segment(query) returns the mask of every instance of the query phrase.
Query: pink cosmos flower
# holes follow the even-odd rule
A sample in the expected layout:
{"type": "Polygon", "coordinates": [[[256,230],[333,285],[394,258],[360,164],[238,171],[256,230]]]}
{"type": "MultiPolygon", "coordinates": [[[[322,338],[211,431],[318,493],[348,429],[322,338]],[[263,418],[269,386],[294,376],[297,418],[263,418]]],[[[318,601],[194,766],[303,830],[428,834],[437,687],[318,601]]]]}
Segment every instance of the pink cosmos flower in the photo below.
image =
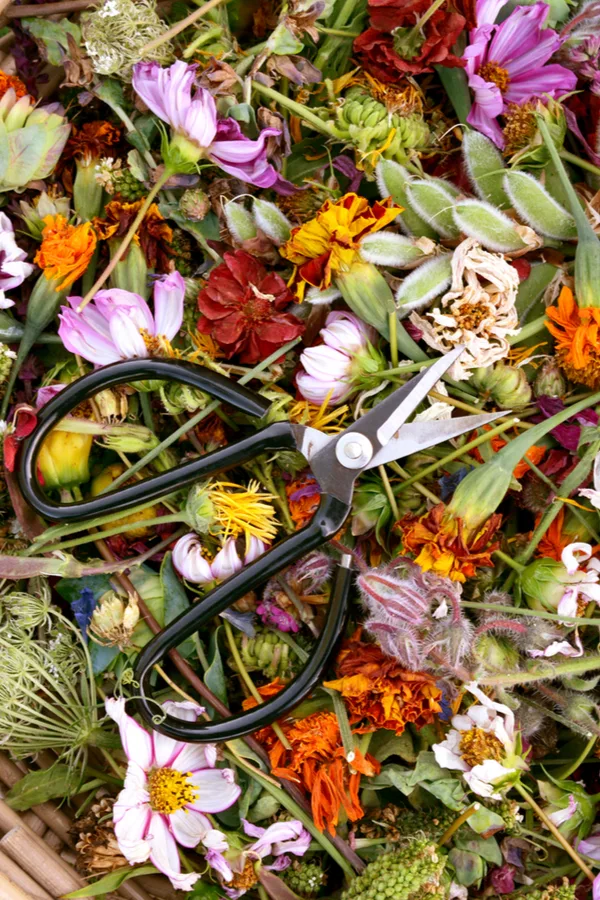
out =
{"type": "Polygon", "coordinates": [[[506,109],[509,103],[521,105],[531,99],[544,94],[556,97],[573,90],[577,81],[576,75],[561,65],[546,63],[563,41],[553,29],[543,27],[550,7],[541,1],[530,6],[519,6],[499,25],[494,24],[500,11],[508,0],[477,0],[477,27],[470,32],[470,43],[463,53],[469,84],[474,93],[474,102],[467,119],[468,123],[488,137],[499,147],[505,146],[502,131],[496,120],[506,109]]]}
{"type": "MultiPolygon", "coordinates": [[[[296,820],[277,822],[265,828],[254,825],[242,818],[243,830],[248,836],[256,838],[255,842],[240,850],[229,850],[224,854],[218,846],[218,840],[216,836],[205,845],[209,847],[205,857],[210,866],[216,870],[224,883],[235,881],[235,876],[244,873],[248,862],[260,864],[265,857],[272,856],[276,858],[270,865],[258,866],[258,880],[260,880],[260,868],[275,871],[284,871],[292,862],[287,854],[291,853],[297,856],[303,856],[309,848],[311,837],[300,821],[296,820]]],[[[224,884],[224,889],[227,895],[234,900],[246,893],[247,888],[228,887],[224,884]]]]}
{"type": "Polygon", "coordinates": [[[174,272],[154,283],[154,315],[150,309],[147,302],[138,294],[125,290],[113,288],[98,292],[91,303],[80,312],[76,311],[81,301],[81,297],[69,297],[68,301],[71,307],[61,306],[59,333],[65,348],[100,367],[124,359],[157,355],[179,331],[182,322],[185,290],[184,280],[179,272],[174,272]]]}
{"type": "Polygon", "coordinates": [[[353,388],[352,381],[357,359],[366,354],[376,339],[376,331],[351,312],[329,312],[324,327],[320,332],[324,344],[305,349],[299,358],[304,370],[297,375],[296,381],[299,392],[306,399],[313,403],[322,404],[328,399],[329,405],[336,404],[349,395],[353,388]]]}
{"type": "Polygon", "coordinates": [[[592,558],[593,549],[590,544],[583,542],[574,542],[565,547],[561,554],[561,560],[570,576],[578,576],[570,583],[565,585],[565,590],[556,610],[559,614],[573,617],[577,617],[580,597],[586,602],[593,601],[600,604],[600,560],[592,558]],[[584,569],[582,563],[588,563],[584,569]]]}
{"type": "MultiPolygon", "coordinates": [[[[128,766],[124,786],[115,803],[113,813],[115,835],[121,851],[131,865],[151,861],[171,882],[176,889],[189,890],[200,876],[194,873],[182,875],[177,845],[193,848],[206,839],[210,843],[215,831],[205,813],[222,812],[235,803],[241,792],[231,769],[215,768],[217,753],[215,744],[186,744],[154,732],[150,734],[125,712],[125,699],[111,699],[106,700],[107,713],[118,724],[123,748],[128,758],[128,766]]],[[[162,705],[166,713],[194,722],[204,710],[192,703],[167,701],[162,705]]]]}
{"type": "Polygon", "coordinates": [[[23,282],[33,271],[34,265],[25,261],[28,253],[18,247],[15,241],[14,229],[10,220],[4,213],[0,211],[0,309],[5,309],[14,306],[14,301],[6,297],[4,292],[20,286],[23,282]]]}
{"type": "Polygon", "coordinates": [[[238,554],[235,538],[228,538],[211,563],[203,554],[203,548],[201,542],[195,533],[191,533],[179,538],[173,550],[173,563],[179,574],[188,581],[197,584],[207,584],[217,581],[223,581],[253,561],[266,550],[266,545],[254,536],[250,538],[249,547],[243,561],[238,554]]]}
{"type": "Polygon", "coordinates": [[[194,163],[203,158],[209,159],[229,174],[249,183],[265,188],[273,186],[280,176],[267,159],[265,142],[268,137],[280,134],[275,128],[264,128],[255,142],[243,135],[237,122],[233,118],[218,119],[215,103],[211,94],[205,88],[197,88],[193,97],[191,92],[195,80],[197,64],[190,65],[178,60],[165,70],[156,62],[142,62],[133,67],[133,87],[149,109],[172,128],[172,148],[188,161],[194,163]]]}

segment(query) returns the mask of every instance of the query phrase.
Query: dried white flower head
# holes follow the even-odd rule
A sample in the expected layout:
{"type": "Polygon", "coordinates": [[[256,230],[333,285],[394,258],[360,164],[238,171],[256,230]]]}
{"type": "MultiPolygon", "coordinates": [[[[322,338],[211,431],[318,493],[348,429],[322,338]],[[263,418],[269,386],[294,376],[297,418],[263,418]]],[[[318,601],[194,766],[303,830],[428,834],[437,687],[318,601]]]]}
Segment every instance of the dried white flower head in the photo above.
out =
{"type": "Polygon", "coordinates": [[[115,191],[114,178],[115,174],[120,173],[122,164],[120,159],[115,159],[111,157],[104,157],[99,160],[95,167],[94,175],[96,182],[104,188],[106,192],[112,195],[115,191]]]}
{"type": "MultiPolygon", "coordinates": [[[[165,24],[156,11],[156,4],[151,0],[107,0],[99,8],[82,14],[81,19],[82,33],[86,50],[91,59],[94,72],[101,75],[115,75],[125,81],[131,81],[132,67],[142,59],[140,52],[147,43],[165,32],[165,24]]],[[[170,42],[164,42],[150,53],[143,56],[145,60],[154,60],[165,66],[174,59],[173,47],[170,42]]]]}
{"type": "Polygon", "coordinates": [[[517,272],[501,254],[484,250],[474,238],[468,238],[457,247],[452,257],[452,280],[449,291],[442,296],[439,305],[422,315],[413,312],[409,320],[422,331],[423,339],[430,347],[445,353],[459,345],[465,345],[465,351],[448,373],[454,380],[467,380],[473,368],[489,366],[507,356],[510,349],[507,337],[518,333],[518,315],[515,304],[519,281],[517,272]]]}

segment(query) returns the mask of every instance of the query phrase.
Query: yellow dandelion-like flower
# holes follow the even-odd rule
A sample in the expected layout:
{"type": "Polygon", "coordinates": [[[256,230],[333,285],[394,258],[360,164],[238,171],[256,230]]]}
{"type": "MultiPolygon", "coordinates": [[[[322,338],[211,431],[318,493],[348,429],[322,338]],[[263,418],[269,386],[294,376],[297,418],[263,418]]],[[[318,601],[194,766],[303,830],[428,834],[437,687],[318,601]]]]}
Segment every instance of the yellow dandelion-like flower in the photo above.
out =
{"type": "Polygon", "coordinates": [[[320,406],[313,404],[306,400],[301,400],[294,403],[289,410],[289,419],[293,422],[314,428],[327,434],[336,434],[343,430],[349,412],[349,408],[346,404],[331,411],[328,406],[331,395],[331,391],[320,406]]]}
{"type": "Polygon", "coordinates": [[[262,492],[259,482],[252,480],[246,488],[234,483],[217,481],[208,486],[207,493],[212,506],[213,524],[211,531],[216,532],[223,541],[230,537],[237,537],[243,534],[248,544],[250,538],[254,537],[266,543],[272,543],[277,533],[278,525],[274,508],[271,501],[275,499],[271,493],[262,492]]]}

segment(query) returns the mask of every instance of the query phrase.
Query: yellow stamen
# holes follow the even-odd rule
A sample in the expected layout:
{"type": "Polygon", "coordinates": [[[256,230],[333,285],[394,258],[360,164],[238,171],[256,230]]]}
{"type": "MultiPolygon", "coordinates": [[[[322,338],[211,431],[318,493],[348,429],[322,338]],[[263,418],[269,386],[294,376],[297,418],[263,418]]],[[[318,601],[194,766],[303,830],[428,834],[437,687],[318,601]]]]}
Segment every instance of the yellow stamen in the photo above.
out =
{"type": "Polygon", "coordinates": [[[165,815],[170,815],[194,802],[198,796],[198,791],[188,780],[191,776],[190,772],[185,773],[171,768],[161,768],[150,773],[148,780],[148,786],[151,808],[155,811],[165,815]]]}
{"type": "Polygon", "coordinates": [[[479,68],[477,74],[485,81],[495,83],[503,94],[506,90],[510,82],[510,78],[508,70],[502,67],[497,62],[489,61],[479,68]]]}
{"type": "Polygon", "coordinates": [[[251,481],[246,489],[241,488],[238,484],[225,482],[215,482],[208,488],[215,521],[219,527],[219,534],[223,541],[230,537],[236,537],[241,534],[245,535],[247,540],[253,536],[266,543],[272,542],[277,533],[277,525],[274,508],[270,502],[274,499],[273,494],[260,492],[260,485],[255,481],[251,481]]]}
{"type": "Polygon", "coordinates": [[[493,760],[500,761],[505,755],[505,749],[501,741],[492,733],[479,728],[474,728],[470,730],[463,732],[460,741],[460,752],[462,757],[467,764],[472,767],[481,764],[487,760],[493,760]]]}
{"type": "Polygon", "coordinates": [[[305,400],[295,402],[289,411],[290,421],[295,422],[312,427],[325,433],[334,434],[342,431],[350,408],[346,405],[328,411],[328,406],[333,390],[331,390],[320,407],[305,400]]]}

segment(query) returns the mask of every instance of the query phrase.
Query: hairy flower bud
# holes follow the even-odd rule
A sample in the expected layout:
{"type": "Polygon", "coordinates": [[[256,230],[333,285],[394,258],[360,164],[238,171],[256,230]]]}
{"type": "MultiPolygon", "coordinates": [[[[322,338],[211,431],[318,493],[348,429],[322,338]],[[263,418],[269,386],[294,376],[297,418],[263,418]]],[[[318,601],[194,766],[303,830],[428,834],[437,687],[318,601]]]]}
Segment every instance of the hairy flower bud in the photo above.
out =
{"type": "Polygon", "coordinates": [[[210,200],[207,194],[199,188],[191,188],[184,192],[179,201],[179,210],[186,219],[193,221],[202,221],[206,216],[211,208],[210,200]]]}
{"type": "Polygon", "coordinates": [[[99,643],[109,646],[118,646],[121,651],[131,646],[131,639],[135,628],[138,623],[140,615],[135,595],[129,594],[127,606],[121,598],[111,590],[101,597],[93,613],[89,628],[90,637],[99,643]]]}
{"type": "Polygon", "coordinates": [[[538,373],[534,382],[534,393],[537,398],[544,396],[555,398],[561,398],[565,395],[567,387],[566,379],[564,377],[556,359],[552,357],[546,359],[538,373]]]}
{"type": "Polygon", "coordinates": [[[425,658],[422,650],[422,646],[416,629],[408,624],[388,616],[384,612],[365,620],[365,630],[374,637],[384,653],[388,656],[398,660],[402,667],[410,671],[422,671],[425,666],[425,658]]]}
{"type": "Polygon", "coordinates": [[[519,652],[508,639],[488,634],[481,634],[475,641],[473,647],[473,653],[481,671],[488,672],[498,672],[517,671],[519,667],[519,652]]]}
{"type": "Polygon", "coordinates": [[[471,383],[480,391],[488,395],[493,402],[502,409],[516,410],[525,407],[531,400],[532,392],[525,373],[524,369],[498,362],[494,366],[475,369],[471,376],[471,383]]]}
{"type": "Polygon", "coordinates": [[[401,620],[409,625],[416,626],[421,625],[425,620],[430,610],[431,601],[425,592],[419,590],[418,585],[409,579],[402,579],[390,573],[388,568],[370,570],[360,575],[357,579],[357,585],[361,594],[363,601],[372,613],[376,615],[383,610],[387,614],[401,620]]]}

